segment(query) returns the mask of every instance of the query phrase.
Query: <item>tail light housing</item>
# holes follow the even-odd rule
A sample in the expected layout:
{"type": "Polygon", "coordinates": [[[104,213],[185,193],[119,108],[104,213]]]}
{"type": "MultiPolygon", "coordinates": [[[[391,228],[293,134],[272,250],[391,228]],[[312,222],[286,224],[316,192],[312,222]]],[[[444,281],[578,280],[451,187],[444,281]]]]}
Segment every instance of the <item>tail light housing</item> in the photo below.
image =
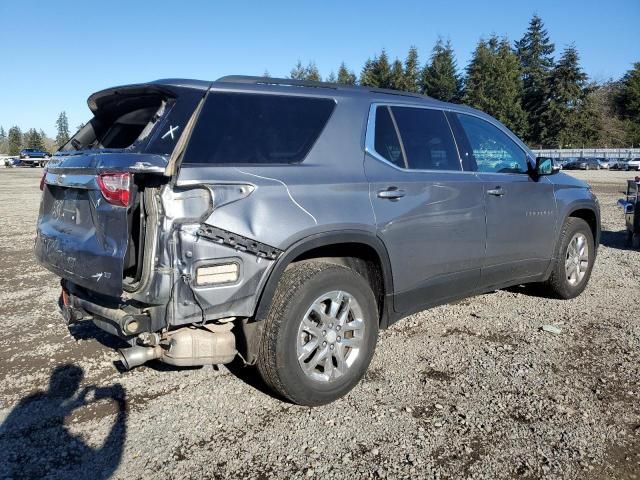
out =
{"type": "Polygon", "coordinates": [[[102,194],[106,201],[113,205],[126,207],[129,206],[131,178],[129,173],[116,172],[118,173],[102,173],[97,176],[97,182],[100,188],[102,194]]]}
{"type": "Polygon", "coordinates": [[[41,178],[39,188],[40,186],[40,191],[44,191],[45,184],[45,180],[47,173],[46,167],[43,171],[42,177],[41,178]]]}

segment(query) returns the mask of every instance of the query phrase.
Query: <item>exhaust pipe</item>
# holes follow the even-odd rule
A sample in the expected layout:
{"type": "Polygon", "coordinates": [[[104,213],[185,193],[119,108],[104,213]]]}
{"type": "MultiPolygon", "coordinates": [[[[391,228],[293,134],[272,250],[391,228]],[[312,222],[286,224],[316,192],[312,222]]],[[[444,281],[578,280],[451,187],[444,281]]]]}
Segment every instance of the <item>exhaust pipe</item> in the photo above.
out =
{"type": "Polygon", "coordinates": [[[151,360],[160,358],[162,355],[162,350],[159,346],[153,347],[135,346],[133,347],[118,350],[121,362],[122,362],[126,370],[129,370],[145,363],[151,360]]]}
{"type": "Polygon", "coordinates": [[[210,364],[224,364],[232,362],[237,353],[235,346],[235,337],[231,330],[233,325],[230,323],[222,325],[209,325],[204,328],[193,328],[185,327],[169,333],[164,341],[164,348],[159,345],[153,346],[143,346],[139,345],[118,350],[123,365],[128,370],[152,360],[157,359],[165,363],[176,366],[198,366],[210,364]]]}

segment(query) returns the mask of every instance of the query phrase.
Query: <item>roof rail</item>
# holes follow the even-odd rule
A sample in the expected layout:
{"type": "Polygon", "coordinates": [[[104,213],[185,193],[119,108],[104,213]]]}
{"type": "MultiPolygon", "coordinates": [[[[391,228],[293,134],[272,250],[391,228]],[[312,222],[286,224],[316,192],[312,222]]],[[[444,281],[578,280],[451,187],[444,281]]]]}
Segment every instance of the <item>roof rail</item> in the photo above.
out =
{"type": "Polygon", "coordinates": [[[357,91],[366,91],[376,93],[419,98],[427,98],[426,96],[416,93],[402,91],[396,90],[363,86],[349,85],[317,81],[266,77],[234,75],[220,77],[216,82],[236,83],[262,85],[296,86],[301,87],[324,88],[336,90],[357,91]]]}

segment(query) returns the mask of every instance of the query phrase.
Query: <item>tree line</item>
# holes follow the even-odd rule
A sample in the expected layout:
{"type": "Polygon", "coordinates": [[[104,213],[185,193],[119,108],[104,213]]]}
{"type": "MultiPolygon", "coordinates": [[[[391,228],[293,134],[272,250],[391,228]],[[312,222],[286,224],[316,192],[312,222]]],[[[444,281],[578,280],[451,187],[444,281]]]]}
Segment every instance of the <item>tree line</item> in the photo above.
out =
{"type": "MultiPolygon", "coordinates": [[[[404,61],[397,58],[391,61],[385,50],[366,60],[359,77],[342,62],[336,75],[333,71],[324,80],[334,83],[392,89],[423,94],[442,101],[467,104],[494,116],[522,138],[533,148],[627,147],[640,144],[640,61],[635,64],[621,79],[598,83],[591,81],[581,67],[579,54],[574,44],[564,48],[556,59],[556,49],[540,17],[534,14],[524,35],[512,44],[508,38],[492,35],[488,38],[480,39],[463,74],[459,73],[452,44],[441,39],[436,42],[427,61],[421,65],[416,47],[410,48],[404,61]]],[[[305,67],[299,60],[290,73],[290,78],[321,81],[322,77],[315,63],[310,61],[305,67]]]]}
{"type": "MultiPolygon", "coordinates": [[[[622,78],[599,83],[591,81],[581,67],[579,54],[574,44],[564,48],[556,58],[556,49],[540,17],[534,14],[523,37],[512,44],[507,38],[494,35],[480,39],[462,75],[458,70],[453,47],[450,41],[438,40],[425,63],[421,64],[417,48],[411,46],[404,60],[391,60],[385,50],[366,60],[358,76],[342,62],[336,72],[332,72],[323,80],[334,83],[393,89],[423,94],[442,101],[466,104],[479,109],[497,118],[534,148],[626,147],[640,144],[640,62],[636,62],[622,78]]],[[[69,141],[69,128],[66,113],[62,111],[56,122],[56,139],[49,139],[42,130],[30,129],[23,133],[16,125],[7,132],[0,125],[0,154],[16,155],[21,148],[38,148],[52,151],[69,141]]],[[[290,78],[318,81],[323,79],[314,61],[305,65],[299,60],[290,73],[290,78]]]]}
{"type": "MultiPolygon", "coordinates": [[[[24,132],[17,126],[10,127],[7,133],[1,125],[0,127],[0,154],[9,155],[17,155],[21,149],[30,148],[41,150],[51,153],[68,142],[70,135],[67,116],[65,110],[59,114],[56,124],[57,135],[55,139],[50,139],[42,129],[38,130],[33,127],[24,132]]],[[[84,126],[80,125],[78,129],[84,126]]]]}

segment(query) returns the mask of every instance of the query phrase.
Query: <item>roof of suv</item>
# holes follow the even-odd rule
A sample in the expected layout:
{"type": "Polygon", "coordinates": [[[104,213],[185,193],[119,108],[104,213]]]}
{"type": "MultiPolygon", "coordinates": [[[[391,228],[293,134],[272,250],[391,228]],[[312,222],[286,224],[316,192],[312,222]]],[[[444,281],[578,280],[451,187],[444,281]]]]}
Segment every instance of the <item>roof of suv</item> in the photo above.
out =
{"type": "MultiPolygon", "coordinates": [[[[173,78],[156,80],[148,83],[156,85],[172,87],[191,88],[201,90],[207,90],[218,83],[280,87],[304,87],[318,89],[326,89],[342,96],[361,95],[366,95],[382,101],[390,96],[394,96],[397,100],[416,101],[423,104],[429,104],[442,107],[446,105],[452,105],[420,94],[389,89],[341,84],[315,81],[251,76],[232,75],[222,77],[214,81],[208,81],[173,78]]],[[[456,104],[455,109],[466,110],[482,113],[474,109],[456,104]]]]}

